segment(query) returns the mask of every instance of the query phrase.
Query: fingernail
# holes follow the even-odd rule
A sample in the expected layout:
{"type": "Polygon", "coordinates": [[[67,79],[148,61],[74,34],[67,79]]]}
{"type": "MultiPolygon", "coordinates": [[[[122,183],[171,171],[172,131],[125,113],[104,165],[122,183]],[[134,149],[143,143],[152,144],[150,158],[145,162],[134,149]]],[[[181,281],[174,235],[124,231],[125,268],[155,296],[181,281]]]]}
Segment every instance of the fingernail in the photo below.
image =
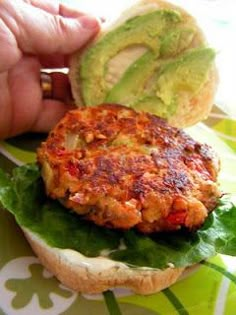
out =
{"type": "Polygon", "coordinates": [[[97,29],[99,28],[99,24],[98,20],[93,17],[87,16],[82,16],[80,19],[80,23],[83,28],[90,29],[97,29]]]}

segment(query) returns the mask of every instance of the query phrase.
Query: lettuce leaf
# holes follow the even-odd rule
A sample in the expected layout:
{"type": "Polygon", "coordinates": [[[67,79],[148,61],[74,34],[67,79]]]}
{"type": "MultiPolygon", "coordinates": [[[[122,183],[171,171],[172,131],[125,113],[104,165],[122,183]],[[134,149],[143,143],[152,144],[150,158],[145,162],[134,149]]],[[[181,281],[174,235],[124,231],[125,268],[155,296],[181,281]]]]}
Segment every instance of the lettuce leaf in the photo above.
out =
{"type": "Polygon", "coordinates": [[[15,217],[18,224],[27,228],[36,233],[50,245],[54,247],[74,249],[89,257],[95,257],[105,252],[108,257],[114,260],[121,261],[133,267],[138,267],[143,266],[162,269],[166,268],[170,263],[177,267],[185,267],[199,262],[219,253],[229,255],[236,256],[236,206],[227,197],[219,200],[219,204],[213,213],[210,214],[204,224],[198,231],[192,232],[184,230],[168,233],[158,233],[150,235],[144,235],[133,229],[126,231],[118,231],[99,227],[92,223],[84,220],[80,217],[62,206],[59,202],[51,200],[46,197],[43,184],[37,164],[29,164],[14,169],[11,178],[0,169],[0,202],[4,208],[11,212],[15,217]]]}

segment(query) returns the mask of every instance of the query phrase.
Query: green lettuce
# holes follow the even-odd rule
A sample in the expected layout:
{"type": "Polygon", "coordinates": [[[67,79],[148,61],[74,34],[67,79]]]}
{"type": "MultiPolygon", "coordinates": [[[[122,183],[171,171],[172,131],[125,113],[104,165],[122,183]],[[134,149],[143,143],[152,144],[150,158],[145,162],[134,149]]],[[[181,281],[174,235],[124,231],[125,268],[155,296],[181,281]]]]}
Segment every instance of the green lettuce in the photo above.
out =
{"type": "Polygon", "coordinates": [[[204,224],[198,231],[192,232],[184,230],[168,233],[157,233],[150,235],[144,235],[133,229],[126,231],[120,231],[103,228],[84,220],[80,217],[62,206],[59,202],[47,198],[44,191],[44,186],[40,174],[39,167],[35,164],[29,164],[14,169],[11,177],[0,170],[0,202],[4,208],[11,212],[15,217],[18,224],[28,229],[37,234],[51,246],[61,248],[68,248],[73,249],[89,257],[95,257],[103,253],[113,260],[121,261],[133,267],[137,267],[144,266],[154,268],[163,269],[167,267],[170,263],[177,267],[185,267],[199,262],[219,253],[229,255],[236,256],[236,206],[231,202],[229,198],[221,198],[217,207],[208,217],[204,224]]]}

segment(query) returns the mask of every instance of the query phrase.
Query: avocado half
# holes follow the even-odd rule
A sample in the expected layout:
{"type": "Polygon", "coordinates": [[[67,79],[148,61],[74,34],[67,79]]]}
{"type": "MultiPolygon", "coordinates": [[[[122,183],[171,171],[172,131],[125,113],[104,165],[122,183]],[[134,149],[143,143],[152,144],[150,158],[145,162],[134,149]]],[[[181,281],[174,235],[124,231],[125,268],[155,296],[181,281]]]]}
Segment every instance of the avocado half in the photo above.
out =
{"type": "Polygon", "coordinates": [[[215,57],[215,51],[208,47],[203,34],[193,18],[183,9],[166,2],[157,0],[146,0],[140,2],[122,14],[119,20],[101,34],[81,52],[76,53],[72,60],[70,75],[72,90],[77,105],[93,106],[105,103],[113,103],[122,104],[135,109],[149,112],[167,119],[172,126],[183,127],[191,125],[207,117],[212,107],[217,83],[217,74],[214,63],[215,57]]]}

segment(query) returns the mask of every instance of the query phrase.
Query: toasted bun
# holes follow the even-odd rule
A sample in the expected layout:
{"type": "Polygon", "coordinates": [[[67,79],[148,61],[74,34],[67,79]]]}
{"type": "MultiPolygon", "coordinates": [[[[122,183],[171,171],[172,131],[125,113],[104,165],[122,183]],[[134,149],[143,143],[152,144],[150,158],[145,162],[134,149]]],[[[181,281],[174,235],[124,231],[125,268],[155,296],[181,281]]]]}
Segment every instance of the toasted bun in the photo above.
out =
{"type": "MultiPolygon", "coordinates": [[[[77,105],[79,106],[84,105],[80,90],[80,85],[79,72],[81,57],[87,48],[93,45],[108,32],[124,23],[127,20],[135,16],[144,14],[159,9],[173,9],[177,10],[182,14],[184,22],[189,26],[193,27],[198,31],[192,44],[192,49],[199,46],[206,41],[202,32],[194,18],[183,9],[175,5],[165,1],[159,0],[142,0],[123,13],[118,20],[101,30],[100,34],[86,47],[78,52],[72,57],[69,76],[71,83],[73,96],[77,105]]],[[[189,101],[189,99],[183,99],[175,114],[168,120],[171,125],[177,127],[184,127],[193,125],[198,122],[206,119],[210,112],[214,102],[214,98],[218,81],[218,75],[215,66],[213,66],[208,77],[208,79],[203,87],[198,94],[189,101]]],[[[126,57],[124,54],[124,60],[126,57]]]]}
{"type": "Polygon", "coordinates": [[[77,255],[68,255],[64,255],[63,250],[57,248],[53,248],[48,245],[35,234],[26,229],[23,229],[25,235],[33,250],[36,254],[43,265],[53,274],[59,279],[59,281],[69,288],[82,293],[94,294],[103,292],[114,287],[121,287],[130,289],[136,293],[141,294],[151,294],[166,288],[175,283],[182,273],[185,268],[168,268],[164,270],[156,270],[148,268],[142,268],[138,269],[130,268],[122,263],[116,263],[112,266],[110,263],[106,264],[106,258],[102,258],[101,268],[97,268],[95,264],[89,263],[86,261],[94,261],[94,259],[98,260],[100,258],[86,258],[84,262],[80,259],[76,260],[77,255]]]}

